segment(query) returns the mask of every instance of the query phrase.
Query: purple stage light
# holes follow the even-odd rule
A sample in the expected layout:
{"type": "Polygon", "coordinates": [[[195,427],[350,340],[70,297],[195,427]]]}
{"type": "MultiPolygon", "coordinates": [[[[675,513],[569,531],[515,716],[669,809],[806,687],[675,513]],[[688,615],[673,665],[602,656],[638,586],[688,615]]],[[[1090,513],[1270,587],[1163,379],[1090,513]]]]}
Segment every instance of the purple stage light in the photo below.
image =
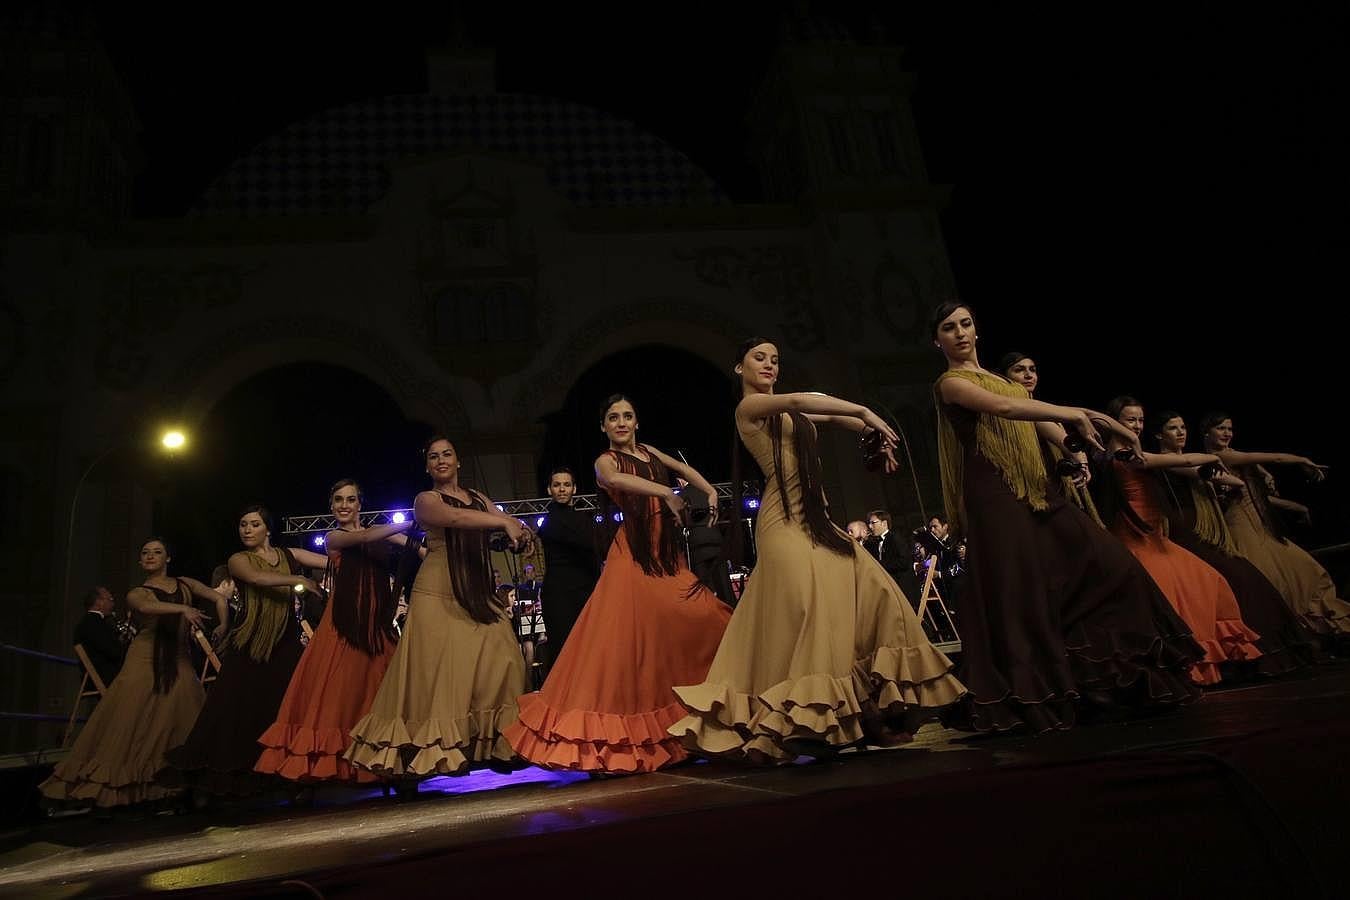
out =
{"type": "Polygon", "coordinates": [[[614,522],[619,523],[623,523],[623,516],[622,512],[615,512],[613,515],[614,522]]]}
{"type": "Polygon", "coordinates": [[[603,515],[596,514],[594,518],[595,523],[599,524],[603,522],[603,515]]]}
{"type": "Polygon", "coordinates": [[[744,505],[747,510],[755,510],[759,508],[761,502],[756,498],[748,498],[744,500],[744,505]]]}
{"type": "Polygon", "coordinates": [[[323,547],[325,544],[325,537],[322,533],[313,537],[313,543],[315,547],[323,547]]]}
{"type": "Polygon", "coordinates": [[[402,512],[396,512],[392,514],[391,519],[392,523],[397,524],[402,524],[407,521],[406,515],[402,512]]]}
{"type": "Polygon", "coordinates": [[[535,528],[541,528],[545,521],[547,516],[542,516],[537,517],[535,521],[535,528]]]}

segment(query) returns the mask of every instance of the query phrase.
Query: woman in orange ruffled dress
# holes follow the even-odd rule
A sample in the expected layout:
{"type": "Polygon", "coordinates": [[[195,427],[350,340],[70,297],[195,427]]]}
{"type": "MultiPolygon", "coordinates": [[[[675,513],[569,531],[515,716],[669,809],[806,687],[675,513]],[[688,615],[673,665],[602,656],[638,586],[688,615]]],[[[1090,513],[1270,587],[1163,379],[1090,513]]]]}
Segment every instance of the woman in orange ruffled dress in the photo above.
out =
{"type": "Polygon", "coordinates": [[[332,578],[330,598],[321,621],[290,682],[275,721],[258,740],[264,748],[254,770],[296,781],[372,782],[378,779],[375,774],[352,767],[342,755],[351,742],[350,730],[368,711],[397,645],[394,627],[395,602],[388,575],[388,541],[406,542],[402,535],[413,523],[361,527],[359,518],[361,499],[359,487],[353,479],[343,479],[330,489],[330,507],[339,527],[324,537],[332,578]]]}
{"type": "Polygon", "coordinates": [[[622,525],[608,552],[603,572],[541,690],[521,697],[519,719],[504,732],[519,756],[542,767],[605,773],[649,772],[684,759],[687,753],[667,729],[686,714],[672,686],[699,682],[706,676],[732,611],[692,575],[678,548],[683,501],[667,483],[671,472],[707,494],[713,511],[717,508],[716,492],[697,470],[636,440],[637,416],[630,399],[616,394],[605,405],[601,424],[611,446],[596,461],[597,484],[609,499],[607,517],[621,513],[622,525]]]}
{"type": "MultiPolygon", "coordinates": [[[[1110,457],[1107,470],[1097,482],[1099,489],[1098,506],[1109,529],[1141,563],[1188,626],[1204,651],[1204,658],[1191,669],[1192,680],[1209,686],[1222,680],[1219,664],[1255,659],[1263,654],[1253,643],[1260,637],[1243,622],[1237,600],[1230,585],[1218,571],[1168,538],[1166,509],[1155,494],[1158,485],[1143,469],[1195,467],[1219,463],[1218,457],[1208,453],[1140,453],[1142,464],[1131,464],[1110,457]]],[[[1131,397],[1118,397],[1109,404],[1107,412],[1137,435],[1143,433],[1144,415],[1142,406],[1131,397]]],[[[1119,436],[1112,434],[1107,450],[1127,449],[1119,436]]]]}

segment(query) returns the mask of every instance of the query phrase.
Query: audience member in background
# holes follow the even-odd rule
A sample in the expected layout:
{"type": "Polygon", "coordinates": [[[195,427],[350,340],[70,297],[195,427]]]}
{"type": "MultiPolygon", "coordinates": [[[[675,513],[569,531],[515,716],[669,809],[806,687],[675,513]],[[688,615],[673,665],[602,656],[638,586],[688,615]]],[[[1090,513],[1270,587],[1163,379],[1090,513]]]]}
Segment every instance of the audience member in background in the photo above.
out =
{"type": "Polygon", "coordinates": [[[87,592],[84,598],[85,613],[75,627],[73,642],[82,646],[93,667],[106,687],[110,685],[122,666],[125,650],[115,618],[115,603],[111,593],[106,587],[98,586],[87,592]]]}

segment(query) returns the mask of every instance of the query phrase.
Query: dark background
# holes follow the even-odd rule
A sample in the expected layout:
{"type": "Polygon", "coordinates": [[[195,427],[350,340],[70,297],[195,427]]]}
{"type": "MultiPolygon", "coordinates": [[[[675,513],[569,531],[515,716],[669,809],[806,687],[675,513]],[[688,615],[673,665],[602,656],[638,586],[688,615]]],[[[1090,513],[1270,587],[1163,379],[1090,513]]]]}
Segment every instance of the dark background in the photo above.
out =
{"type": "MultiPolygon", "coordinates": [[[[1102,407],[1114,393],[1133,392],[1150,407],[1177,406],[1190,417],[1218,405],[1235,415],[1239,448],[1297,451],[1334,465],[1328,484],[1308,494],[1297,475],[1285,478],[1286,493],[1312,501],[1317,544],[1343,540],[1350,530],[1340,441],[1340,309],[1346,260],[1348,52],[1345,8],[1146,10],[939,12],[857,2],[805,5],[865,40],[884,39],[906,47],[906,67],[917,75],[914,109],[931,181],[956,185],[942,222],[960,293],[979,311],[985,365],[1012,347],[1032,354],[1041,365],[1043,398],[1102,407]]],[[[497,49],[500,90],[563,96],[629,118],[686,152],[742,203],[761,199],[747,147],[746,110],[780,33],[784,4],[688,4],[666,6],[497,4],[494,8],[408,12],[389,6],[320,11],[269,7],[180,5],[145,13],[109,5],[96,10],[99,27],[142,118],[144,161],[135,202],[143,216],[180,216],[231,161],[292,121],[355,99],[425,90],[423,51],[456,39],[497,49]]],[[[250,440],[226,460],[192,462],[165,505],[165,525],[187,528],[185,510],[209,518],[223,552],[233,545],[230,510],[257,496],[288,512],[322,511],[325,486],[344,473],[368,479],[368,508],[406,504],[423,473],[410,453],[425,426],[406,422],[378,391],[351,373],[296,367],[268,374],[267,390],[311,394],[302,438],[282,405],[255,401],[259,384],[244,385],[216,411],[219,440],[250,440]],[[254,457],[268,461],[222,482],[217,475],[254,457]]],[[[551,425],[548,450],[585,469],[602,442],[563,420],[585,413],[612,389],[654,399],[670,381],[666,373],[624,358],[599,366],[551,425]]],[[[690,404],[670,413],[688,434],[726,434],[725,411],[690,404]]],[[[692,460],[717,477],[726,472],[720,460],[692,460]]]]}

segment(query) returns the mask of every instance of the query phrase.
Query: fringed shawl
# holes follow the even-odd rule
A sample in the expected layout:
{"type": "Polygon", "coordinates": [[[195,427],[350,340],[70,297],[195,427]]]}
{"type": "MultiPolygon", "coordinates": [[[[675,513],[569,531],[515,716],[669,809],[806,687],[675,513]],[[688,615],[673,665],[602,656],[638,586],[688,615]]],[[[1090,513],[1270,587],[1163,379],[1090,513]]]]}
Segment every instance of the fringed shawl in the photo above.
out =
{"type": "Polygon", "coordinates": [[[1216,547],[1229,556],[1237,556],[1239,552],[1223,514],[1222,509],[1211,485],[1198,479],[1187,479],[1195,506],[1195,532],[1198,538],[1207,543],[1216,547]]]}
{"type": "MultiPolygon", "coordinates": [[[[1045,510],[1048,506],[1046,492],[1047,474],[1039,449],[1039,439],[1033,423],[1006,419],[989,414],[971,413],[976,416],[976,450],[999,472],[1010,491],[1034,510],[1045,510]]],[[[953,426],[941,410],[944,403],[936,387],[945,379],[955,377],[963,378],[992,393],[1011,398],[1025,399],[1029,396],[1023,388],[1004,379],[981,371],[952,369],[940,376],[934,389],[939,411],[939,456],[944,499],[948,518],[964,534],[963,471],[964,465],[962,447],[953,426]]]]}
{"type": "MultiPolygon", "coordinates": [[[[679,537],[682,527],[667,506],[656,497],[625,493],[616,489],[612,494],[602,490],[601,494],[607,499],[605,519],[612,520],[614,511],[622,511],[622,526],[634,560],[646,575],[659,577],[678,574],[680,567],[679,537]]],[[[620,473],[636,476],[661,485],[669,485],[669,476],[662,462],[644,446],[639,444],[638,448],[649,455],[649,462],[631,454],[610,450],[606,451],[614,460],[620,473]]]]}
{"type": "MultiPolygon", "coordinates": [[[[231,648],[245,653],[256,662],[266,662],[277,643],[281,640],[293,615],[294,594],[290,586],[260,587],[239,579],[238,584],[243,603],[243,618],[229,637],[228,644],[231,648]]],[[[278,547],[278,564],[270,564],[259,554],[249,551],[244,552],[251,565],[260,571],[285,575],[299,572],[300,568],[289,549],[278,547]]]]}
{"type": "MultiPolygon", "coordinates": [[[[1066,498],[1081,509],[1098,525],[1105,529],[1105,525],[1098,511],[1091,492],[1077,484],[1072,477],[1060,477],[1063,492],[1066,498]]],[[[1049,458],[1049,470],[1053,475],[1055,467],[1059,460],[1066,458],[1061,448],[1054,444],[1045,442],[1049,458]]]]}
{"type": "Polygon", "coordinates": [[[387,543],[360,543],[332,553],[329,562],[332,573],[332,589],[330,599],[333,624],[338,633],[348,644],[372,657],[383,652],[387,642],[392,643],[398,639],[393,624],[396,603],[389,579],[387,543]]]}
{"type": "MultiPolygon", "coordinates": [[[[444,532],[446,562],[456,601],[475,622],[491,625],[499,621],[504,610],[497,601],[491,575],[492,569],[490,542],[491,532],[486,529],[445,527],[444,532]]],[[[488,504],[485,496],[474,490],[466,489],[471,501],[467,503],[455,497],[438,491],[444,503],[454,508],[487,512],[488,504]]]]}

